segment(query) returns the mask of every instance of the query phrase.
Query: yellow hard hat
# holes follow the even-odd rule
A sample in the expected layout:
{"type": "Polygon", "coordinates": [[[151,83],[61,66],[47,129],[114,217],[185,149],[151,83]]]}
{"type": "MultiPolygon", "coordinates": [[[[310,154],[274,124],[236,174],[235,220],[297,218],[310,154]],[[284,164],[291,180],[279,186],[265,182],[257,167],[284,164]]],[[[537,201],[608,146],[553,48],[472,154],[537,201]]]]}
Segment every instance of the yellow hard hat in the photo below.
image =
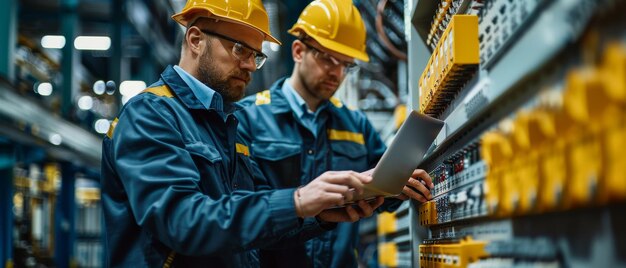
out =
{"type": "Polygon", "coordinates": [[[269,18],[261,0],[240,0],[236,1],[230,0],[201,0],[188,0],[185,6],[181,12],[172,16],[172,18],[183,26],[188,28],[188,24],[192,20],[198,17],[207,17],[230,21],[251,27],[263,33],[266,41],[282,44],[277,39],[270,34],[269,25],[269,18]]]}
{"type": "Polygon", "coordinates": [[[369,58],[366,52],[366,29],[358,9],[352,4],[352,0],[315,0],[308,5],[303,11],[297,21],[288,32],[294,36],[299,37],[302,31],[308,36],[314,39],[324,47],[341,54],[367,62],[369,58]]]}

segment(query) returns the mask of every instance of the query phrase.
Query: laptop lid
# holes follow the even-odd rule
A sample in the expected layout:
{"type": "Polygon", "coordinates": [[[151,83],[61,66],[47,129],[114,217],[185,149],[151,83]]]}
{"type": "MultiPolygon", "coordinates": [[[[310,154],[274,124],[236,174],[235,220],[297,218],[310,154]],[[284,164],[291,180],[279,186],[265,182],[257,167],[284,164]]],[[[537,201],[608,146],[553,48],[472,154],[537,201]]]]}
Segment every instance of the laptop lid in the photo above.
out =
{"type": "Polygon", "coordinates": [[[420,164],[429,148],[444,125],[443,121],[421,114],[416,111],[412,111],[397,132],[395,137],[372,172],[373,181],[369,184],[365,185],[365,190],[363,194],[359,196],[355,196],[354,201],[374,198],[377,196],[382,196],[386,197],[399,195],[402,191],[412,173],[420,164]]]}

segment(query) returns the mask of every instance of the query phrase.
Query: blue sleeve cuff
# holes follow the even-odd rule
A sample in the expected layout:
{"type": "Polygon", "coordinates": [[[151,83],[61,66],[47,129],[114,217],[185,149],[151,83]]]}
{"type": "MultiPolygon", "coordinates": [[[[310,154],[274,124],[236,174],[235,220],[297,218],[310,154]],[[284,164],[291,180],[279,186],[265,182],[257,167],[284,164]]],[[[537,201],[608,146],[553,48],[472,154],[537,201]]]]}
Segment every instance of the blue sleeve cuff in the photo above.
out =
{"type": "Polygon", "coordinates": [[[269,200],[269,212],[272,218],[273,224],[273,232],[278,235],[301,226],[301,222],[296,213],[294,198],[293,199],[295,189],[285,189],[283,190],[277,190],[272,193],[269,200]]]}

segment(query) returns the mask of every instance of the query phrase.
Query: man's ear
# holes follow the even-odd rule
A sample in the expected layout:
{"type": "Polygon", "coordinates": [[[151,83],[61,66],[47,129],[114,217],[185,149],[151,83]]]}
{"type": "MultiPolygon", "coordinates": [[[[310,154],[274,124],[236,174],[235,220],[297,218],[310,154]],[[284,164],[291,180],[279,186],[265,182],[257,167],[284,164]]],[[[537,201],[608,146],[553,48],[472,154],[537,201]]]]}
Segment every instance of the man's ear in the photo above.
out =
{"type": "Polygon", "coordinates": [[[198,55],[202,54],[203,48],[206,44],[203,43],[207,40],[202,38],[203,33],[202,33],[198,27],[194,26],[193,26],[189,28],[188,28],[185,34],[185,41],[188,48],[192,53],[198,55]]]}
{"type": "Polygon", "coordinates": [[[302,60],[306,51],[304,43],[298,40],[295,40],[292,44],[291,48],[292,52],[292,57],[295,63],[300,63],[302,60]]]}

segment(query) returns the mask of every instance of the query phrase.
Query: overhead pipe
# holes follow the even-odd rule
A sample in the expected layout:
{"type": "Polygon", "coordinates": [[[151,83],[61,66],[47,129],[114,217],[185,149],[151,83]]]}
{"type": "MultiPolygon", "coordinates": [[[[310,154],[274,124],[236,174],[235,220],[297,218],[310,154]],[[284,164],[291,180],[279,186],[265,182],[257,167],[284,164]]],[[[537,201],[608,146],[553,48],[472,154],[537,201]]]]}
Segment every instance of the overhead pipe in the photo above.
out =
{"type": "Polygon", "coordinates": [[[376,30],[380,38],[385,46],[390,52],[394,57],[400,60],[405,61],[407,60],[407,54],[396,48],[394,44],[390,41],[383,28],[383,14],[385,7],[387,3],[387,0],[380,0],[377,6],[376,19],[375,17],[376,30]]]}

